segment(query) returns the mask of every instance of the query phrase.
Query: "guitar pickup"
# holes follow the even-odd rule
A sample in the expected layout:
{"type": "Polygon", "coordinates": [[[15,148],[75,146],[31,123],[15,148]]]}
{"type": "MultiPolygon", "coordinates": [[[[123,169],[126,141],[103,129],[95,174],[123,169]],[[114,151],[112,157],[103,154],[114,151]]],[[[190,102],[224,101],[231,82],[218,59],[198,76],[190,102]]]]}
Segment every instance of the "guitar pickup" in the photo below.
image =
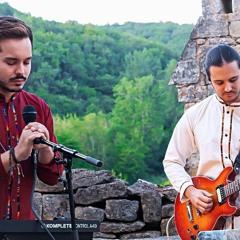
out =
{"type": "Polygon", "coordinates": [[[201,216],[202,213],[197,209],[196,208],[196,212],[197,216],[201,216]]]}
{"type": "Polygon", "coordinates": [[[218,186],[217,185],[216,192],[216,193],[219,205],[220,204],[222,204],[226,202],[226,197],[224,189],[224,185],[222,184],[218,186]]]}
{"type": "Polygon", "coordinates": [[[187,208],[188,218],[190,222],[193,222],[192,206],[193,205],[189,202],[187,202],[187,206],[186,204],[187,208]]]}

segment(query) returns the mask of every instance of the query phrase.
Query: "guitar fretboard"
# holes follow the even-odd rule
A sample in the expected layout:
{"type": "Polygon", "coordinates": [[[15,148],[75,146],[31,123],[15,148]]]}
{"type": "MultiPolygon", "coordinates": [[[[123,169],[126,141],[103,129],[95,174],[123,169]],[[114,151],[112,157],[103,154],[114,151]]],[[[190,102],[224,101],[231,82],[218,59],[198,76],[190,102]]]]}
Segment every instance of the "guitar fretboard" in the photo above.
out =
{"type": "Polygon", "coordinates": [[[240,179],[238,179],[224,186],[224,188],[225,196],[227,197],[239,191],[240,189],[240,179]]]}

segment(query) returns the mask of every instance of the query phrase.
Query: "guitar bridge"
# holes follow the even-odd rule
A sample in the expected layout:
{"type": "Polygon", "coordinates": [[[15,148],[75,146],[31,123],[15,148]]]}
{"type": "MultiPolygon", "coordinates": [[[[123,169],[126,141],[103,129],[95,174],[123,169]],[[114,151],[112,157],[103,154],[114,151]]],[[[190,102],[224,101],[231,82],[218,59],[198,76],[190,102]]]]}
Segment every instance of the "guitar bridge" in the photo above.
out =
{"type": "Polygon", "coordinates": [[[218,186],[217,185],[216,192],[216,193],[219,205],[220,204],[222,204],[226,202],[226,197],[224,189],[224,185],[222,184],[218,186]]]}

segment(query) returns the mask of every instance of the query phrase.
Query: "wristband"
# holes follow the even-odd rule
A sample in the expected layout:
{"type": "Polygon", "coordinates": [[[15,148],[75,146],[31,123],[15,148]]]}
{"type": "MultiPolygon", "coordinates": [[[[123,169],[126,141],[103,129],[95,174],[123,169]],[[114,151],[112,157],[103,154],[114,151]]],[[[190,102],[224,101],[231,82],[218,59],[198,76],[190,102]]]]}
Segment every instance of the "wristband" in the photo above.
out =
{"type": "Polygon", "coordinates": [[[20,164],[20,161],[16,159],[15,152],[15,150],[12,146],[10,149],[10,152],[12,156],[12,158],[15,164],[20,164]]]}

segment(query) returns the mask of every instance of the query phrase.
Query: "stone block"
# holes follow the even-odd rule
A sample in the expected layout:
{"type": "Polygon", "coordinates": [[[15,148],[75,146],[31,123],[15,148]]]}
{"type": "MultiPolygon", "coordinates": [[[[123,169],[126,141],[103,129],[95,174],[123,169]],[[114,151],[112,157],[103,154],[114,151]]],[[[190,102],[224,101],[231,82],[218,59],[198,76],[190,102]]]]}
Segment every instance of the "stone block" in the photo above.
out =
{"type": "Polygon", "coordinates": [[[198,235],[197,239],[200,240],[218,239],[230,240],[239,239],[240,239],[240,231],[239,229],[235,229],[233,230],[223,230],[205,231],[201,231],[198,235]]]}

